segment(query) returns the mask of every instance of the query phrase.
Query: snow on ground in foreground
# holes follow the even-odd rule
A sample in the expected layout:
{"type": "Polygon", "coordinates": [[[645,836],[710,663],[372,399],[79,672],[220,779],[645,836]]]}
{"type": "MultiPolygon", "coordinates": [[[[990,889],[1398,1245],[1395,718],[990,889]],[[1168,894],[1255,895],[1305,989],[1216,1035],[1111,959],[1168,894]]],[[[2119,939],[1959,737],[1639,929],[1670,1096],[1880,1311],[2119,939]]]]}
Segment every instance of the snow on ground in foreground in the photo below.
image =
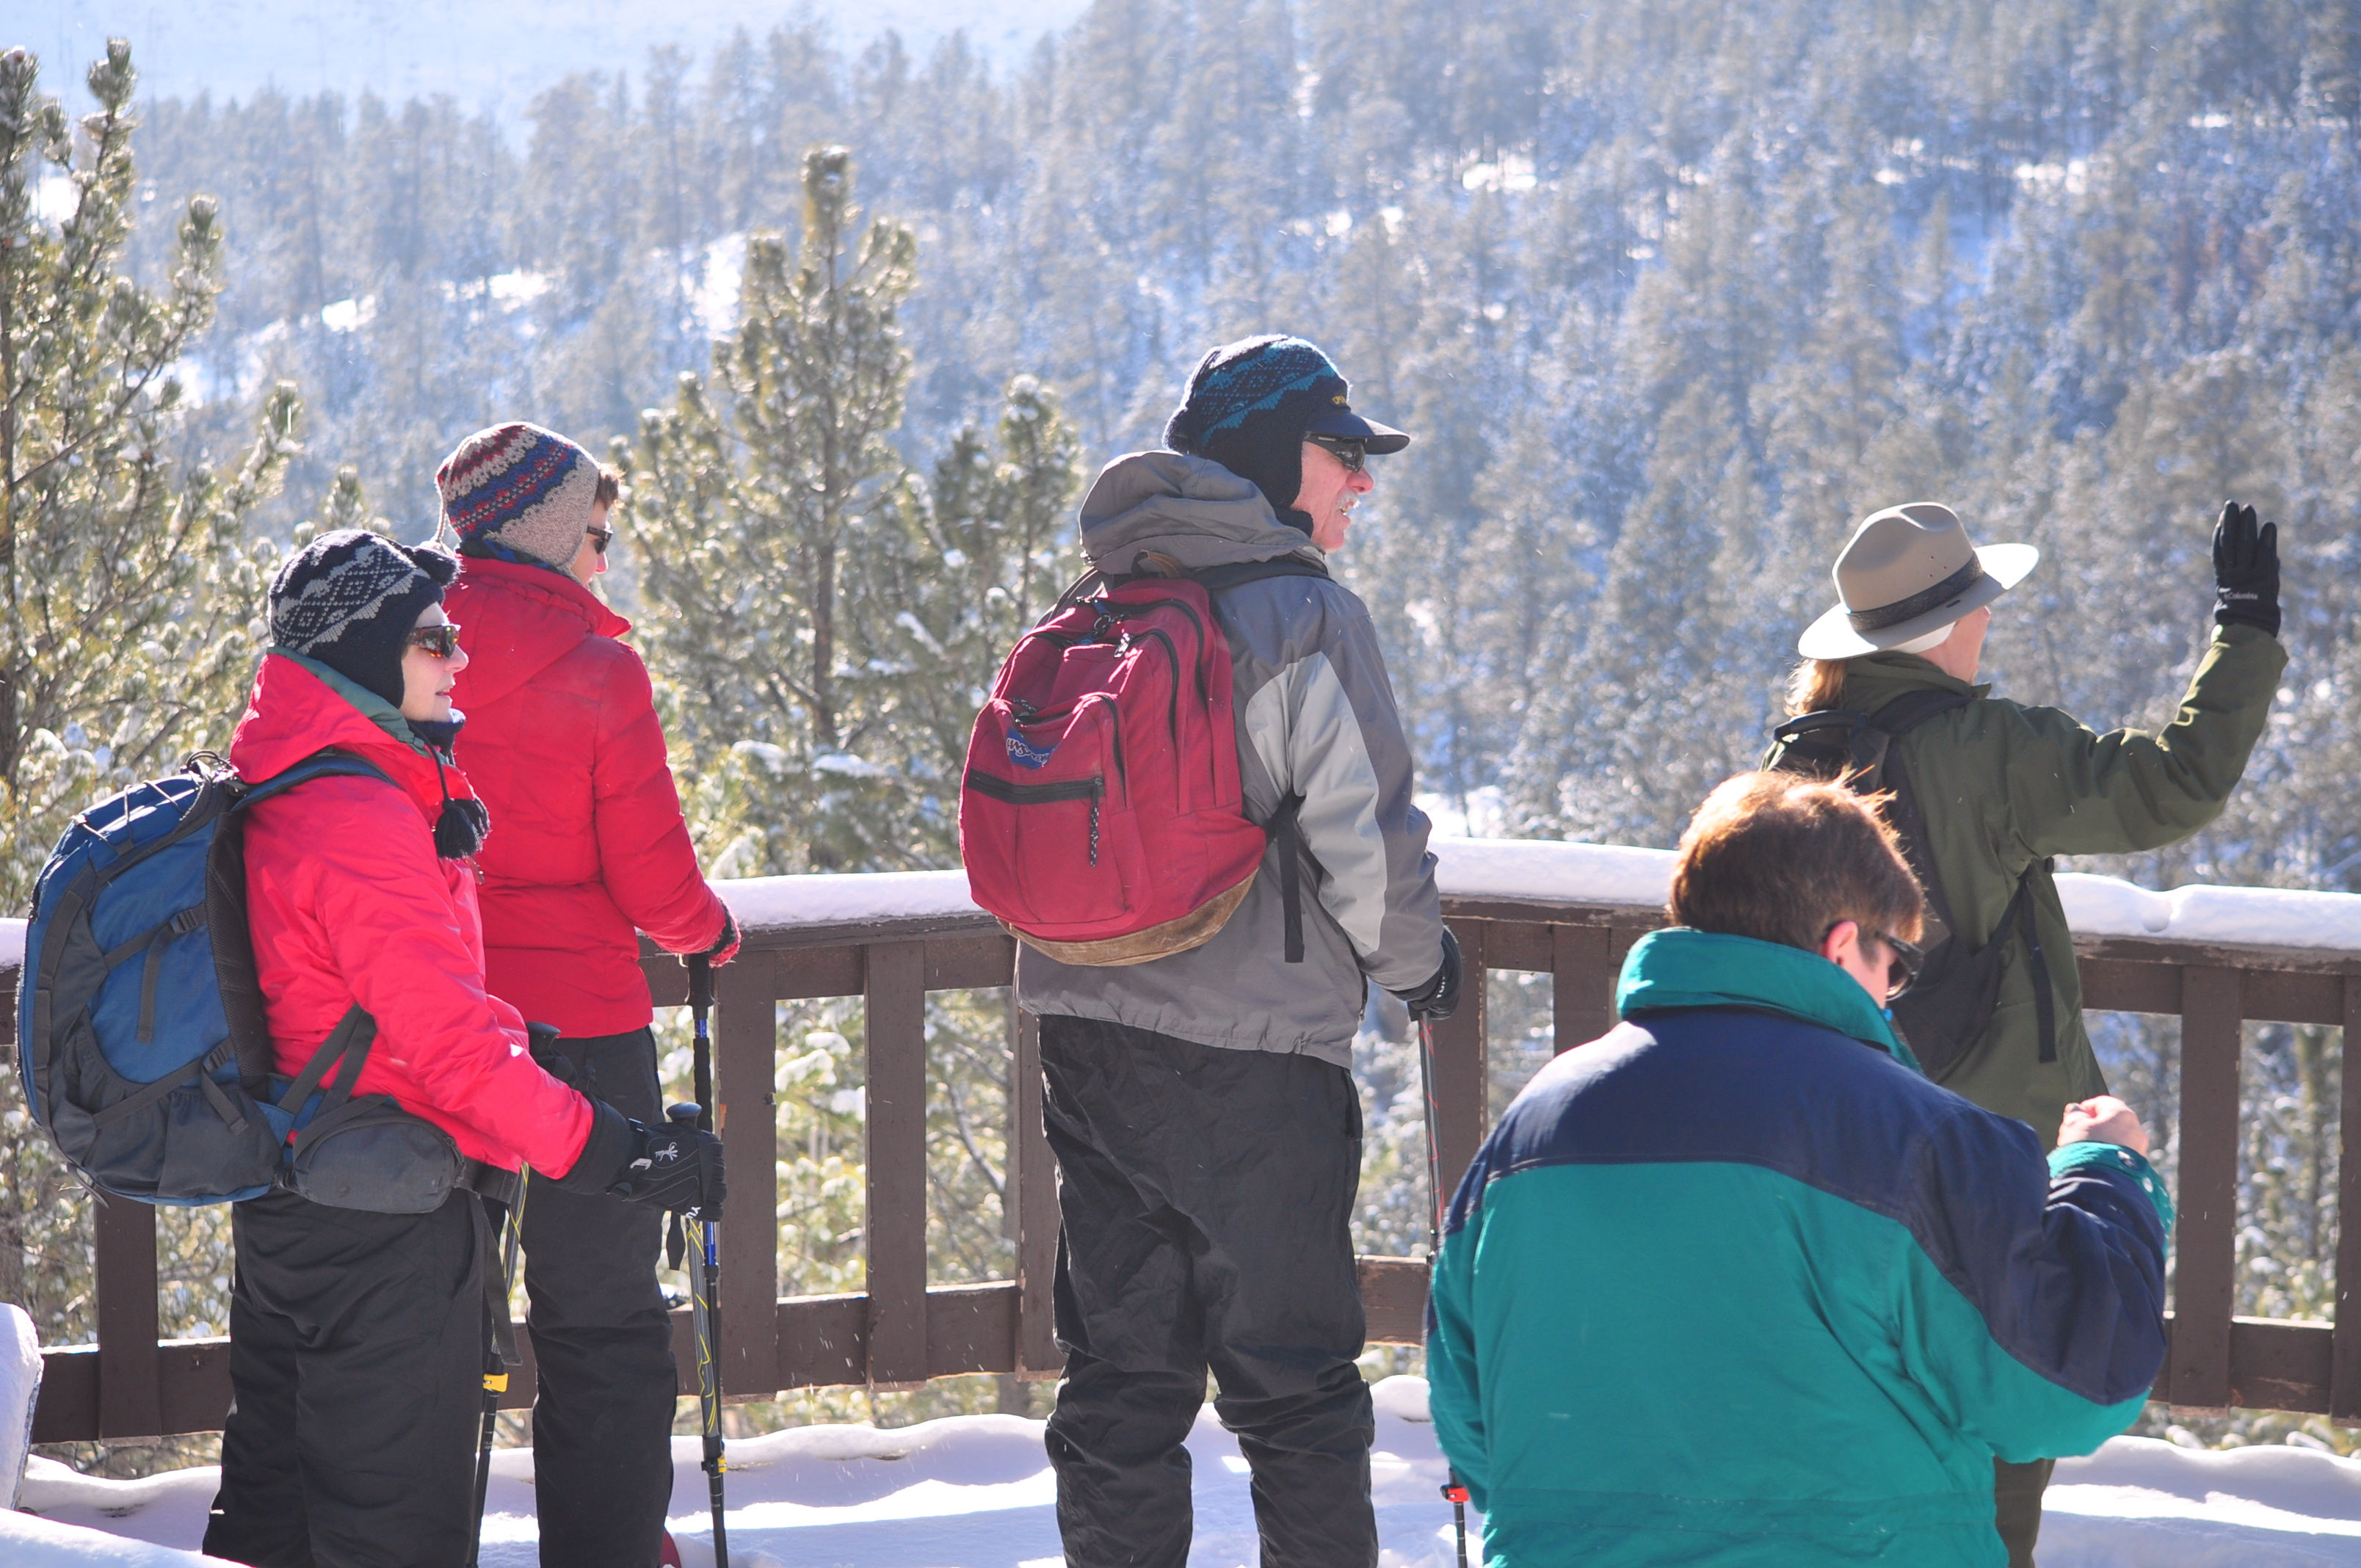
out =
{"type": "MultiPolygon", "coordinates": [[[[811,1564],[840,1568],[1055,1568],[1060,1556],[1039,1422],[1009,1416],[969,1416],[894,1430],[818,1425],[730,1444],[729,1519],[733,1568],[811,1564]]],[[[2039,1556],[2044,1568],[2361,1568],[2361,1462],[2280,1446],[2202,1453],[2148,1439],[2116,1439],[2090,1459],[2061,1462],[2050,1494],[2039,1556]]],[[[46,1518],[0,1515],[0,1560],[16,1568],[179,1568],[214,1560],[131,1544],[134,1541],[192,1550],[200,1541],[217,1472],[207,1466],[125,1483],[81,1476],[50,1461],[32,1461],[22,1502],[46,1518]]],[[[1436,1496],[1444,1471],[1426,1420],[1424,1382],[1399,1376],[1377,1385],[1378,1427],[1372,1474],[1386,1568],[1448,1568],[1454,1560],[1449,1507],[1436,1496]]],[[[1193,1568],[1244,1568],[1257,1560],[1245,1463],[1208,1408],[1189,1439],[1197,1483],[1193,1568]]],[[[483,1560],[486,1568],[530,1568],[536,1563],[529,1451],[497,1455],[483,1560]]],[[[707,1489],[695,1439],[675,1439],[672,1524],[687,1568],[710,1568],[707,1489]]]]}

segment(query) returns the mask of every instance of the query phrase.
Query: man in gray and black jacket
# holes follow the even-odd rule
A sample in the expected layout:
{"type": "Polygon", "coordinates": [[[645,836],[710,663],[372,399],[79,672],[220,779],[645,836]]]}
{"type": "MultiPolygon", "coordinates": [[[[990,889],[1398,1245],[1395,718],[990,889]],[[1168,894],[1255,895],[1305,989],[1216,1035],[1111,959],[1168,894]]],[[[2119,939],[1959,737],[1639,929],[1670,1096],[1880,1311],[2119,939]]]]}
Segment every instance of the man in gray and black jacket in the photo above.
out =
{"type": "Polygon", "coordinates": [[[1123,967],[1072,967],[1020,945],[1017,1001],[1039,1018],[1049,1137],[1062,1171],[1057,1332],[1069,1357],[1047,1436],[1068,1563],[1180,1568],[1191,1543],[1190,1460],[1183,1445],[1213,1373],[1217,1412],[1248,1460],[1265,1568],[1371,1568],[1378,1554],[1369,1489],[1370,1400],[1356,1363],[1366,1337],[1348,1226],[1358,1175],[1361,1121],[1348,1064],[1370,981],[1438,1019],[1455,1004],[1459,959],[1441,919],[1426,817],[1412,805],[1412,763],[1367,608],[1324,573],[1359,498],[1374,488],[1365,458],[1399,451],[1410,438],[1351,411],[1346,381],[1320,350],[1299,338],[1263,336],[1217,348],[1202,362],[1165,433],[1170,450],[1128,455],[1102,471],[1082,508],[1082,543],[1093,566],[1112,576],[1186,574],[1207,583],[1234,661],[1240,768],[1249,817],[1273,828],[1272,844],[1245,901],[1212,940],[1182,953],[1123,967]]]}

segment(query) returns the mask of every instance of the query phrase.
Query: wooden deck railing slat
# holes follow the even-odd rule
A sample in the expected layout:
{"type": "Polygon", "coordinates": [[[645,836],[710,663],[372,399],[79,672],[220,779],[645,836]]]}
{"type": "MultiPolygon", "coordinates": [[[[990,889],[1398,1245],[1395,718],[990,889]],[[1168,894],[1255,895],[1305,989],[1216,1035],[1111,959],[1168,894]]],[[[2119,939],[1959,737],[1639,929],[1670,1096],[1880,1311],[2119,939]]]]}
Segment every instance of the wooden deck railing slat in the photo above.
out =
{"type": "Polygon", "coordinates": [[[868,1301],[869,1382],[882,1387],[923,1384],[928,1367],[926,1115],[926,942],[873,943],[866,948],[865,1209],[863,1236],[868,1301]]]}
{"type": "Polygon", "coordinates": [[[2238,1152],[2239,1071],[2242,1029],[2239,971],[2198,967],[2183,971],[2177,1222],[2174,1242],[2173,1288],[2176,1326],[2170,1367],[2174,1404],[2200,1409],[2227,1408],[2231,1398],[2230,1325],[2234,1299],[2238,1152]]]}
{"type": "Polygon", "coordinates": [[[1604,1035],[1613,1025],[1613,974],[1607,960],[1612,935],[1609,927],[1561,925],[1549,926],[1554,1009],[1553,1054],[1557,1054],[1604,1035]]]}
{"type": "MultiPolygon", "coordinates": [[[[2346,1216],[2361,1217],[2361,1066],[2346,1055],[2342,1072],[2335,1319],[2332,1377],[2328,1413],[2342,1423],[2361,1424],[2361,1223],[2347,1223],[2346,1216]]],[[[2361,975],[2342,976],[2344,1041],[2361,1040],[2361,975]]]]}
{"type": "Polygon", "coordinates": [[[721,1227],[720,1346],[719,1369],[724,1389],[772,1389],[782,1386],[775,1310],[778,1298],[776,1139],[774,1091],[776,1030],[773,965],[759,961],[752,965],[730,964],[714,972],[716,997],[712,1024],[717,1127],[723,1142],[730,1188],[721,1227]]]}
{"type": "Polygon", "coordinates": [[[1450,1018],[1431,1026],[1433,1056],[1431,1091],[1434,1098],[1434,1133],[1440,1157],[1440,1200],[1445,1204],[1479,1146],[1488,1123],[1488,1072],[1486,1022],[1488,970],[1482,959],[1484,949],[1480,938],[1464,944],[1466,959],[1459,1003],[1450,1018]]]}
{"type": "Polygon", "coordinates": [[[100,1433],[113,1440],[150,1437],[164,1433],[159,1349],[158,1217],[153,1207],[124,1198],[94,1198],[94,1269],[99,1342],[100,1433]]]}
{"type": "Polygon", "coordinates": [[[1017,1284],[1019,1288],[1018,1341],[1013,1359],[1018,1373],[1055,1376],[1063,1365],[1054,1339],[1053,1285],[1060,1227],[1054,1162],[1047,1139],[1043,1116],[1044,1088],[1040,1067],[1038,1018],[1017,1009],[1011,1074],[1012,1127],[1005,1184],[1007,1200],[1015,1203],[1017,1284]]]}

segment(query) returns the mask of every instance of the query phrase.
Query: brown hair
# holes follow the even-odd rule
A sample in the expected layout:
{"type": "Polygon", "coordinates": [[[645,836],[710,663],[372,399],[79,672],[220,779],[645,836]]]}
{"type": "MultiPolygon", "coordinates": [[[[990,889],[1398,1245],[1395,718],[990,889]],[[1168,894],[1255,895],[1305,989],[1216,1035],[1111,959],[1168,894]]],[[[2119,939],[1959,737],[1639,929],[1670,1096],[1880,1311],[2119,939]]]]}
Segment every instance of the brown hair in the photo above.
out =
{"type": "Polygon", "coordinates": [[[607,506],[611,508],[620,499],[623,477],[619,469],[609,465],[600,464],[598,467],[598,478],[594,496],[594,506],[607,506]]]}
{"type": "Polygon", "coordinates": [[[1834,659],[1806,660],[1791,673],[1785,695],[1790,714],[1796,716],[1835,708],[1840,704],[1849,661],[1834,659]]]}
{"type": "Polygon", "coordinates": [[[1675,924],[1817,950],[1829,928],[1846,918],[1907,941],[1917,939],[1923,926],[1924,897],[1893,832],[1872,802],[1837,784],[1785,773],[1755,773],[1735,776],[1717,787],[1698,808],[1681,839],[1667,911],[1675,924]]]}

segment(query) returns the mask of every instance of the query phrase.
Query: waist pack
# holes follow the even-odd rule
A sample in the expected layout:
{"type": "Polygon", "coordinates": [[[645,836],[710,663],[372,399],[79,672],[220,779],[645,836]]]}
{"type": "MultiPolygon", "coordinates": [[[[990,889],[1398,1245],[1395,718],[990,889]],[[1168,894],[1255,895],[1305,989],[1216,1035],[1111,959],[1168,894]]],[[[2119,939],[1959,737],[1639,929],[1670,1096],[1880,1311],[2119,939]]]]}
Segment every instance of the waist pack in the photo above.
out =
{"type": "Polygon", "coordinates": [[[376,1025],[356,1005],[285,1092],[280,1094],[247,926],[243,836],[246,806],[324,775],[385,776],[360,757],[329,750],[268,780],[246,785],[215,756],[200,752],[176,775],[138,784],[78,815],[38,878],[20,975],[17,1015],[21,1081],[30,1113],[76,1170],[99,1190],[154,1204],[193,1205],[241,1201],[283,1186],[336,1205],[409,1213],[439,1181],[442,1195],[478,1176],[445,1133],[378,1096],[350,1098],[376,1025]],[[317,1085],[340,1058],[346,1069],[325,1093],[317,1085]],[[388,1110],[411,1124],[393,1130],[388,1110]]]}
{"type": "Polygon", "coordinates": [[[1926,690],[1905,694],[1872,714],[1830,709],[1799,716],[1775,727],[1763,770],[1798,773],[1842,783],[1857,794],[1888,795],[1883,811],[1927,900],[1927,957],[1915,983],[1890,1003],[1894,1022],[1929,1079],[1940,1081],[1982,1037],[1995,1010],[2006,951],[2014,939],[2023,941],[2036,996],[2041,1062],[2057,1060],[2055,999],[2048,963],[2035,924],[2030,890],[2037,872],[2049,869],[2046,861],[2026,867],[1998,924],[1974,951],[1960,938],[1949,900],[1927,849],[1926,821],[1906,769],[1893,750],[1894,742],[1926,720],[1966,705],[1971,699],[1956,692],[1926,690]]]}
{"type": "Polygon", "coordinates": [[[1212,592],[1261,576],[1326,574],[1312,563],[1287,557],[1182,577],[1087,578],[1016,643],[974,724],[965,762],[959,812],[961,850],[974,899],[1019,938],[1065,963],[1129,965],[1188,950],[1211,939],[1246,897],[1271,838],[1281,839],[1289,961],[1301,962],[1299,844],[1291,807],[1260,826],[1246,817],[1239,771],[1231,652],[1213,612],[1212,592]]]}

